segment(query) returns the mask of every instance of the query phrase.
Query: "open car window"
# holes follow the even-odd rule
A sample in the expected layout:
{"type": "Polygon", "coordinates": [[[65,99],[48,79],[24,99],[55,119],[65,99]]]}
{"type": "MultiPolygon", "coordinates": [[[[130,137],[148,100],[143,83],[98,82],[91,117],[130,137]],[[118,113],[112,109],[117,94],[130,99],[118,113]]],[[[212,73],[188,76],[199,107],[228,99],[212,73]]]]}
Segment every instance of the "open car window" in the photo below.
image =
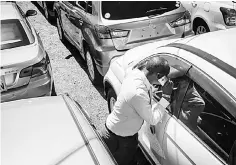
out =
{"type": "Polygon", "coordinates": [[[228,110],[222,106],[220,102],[219,102],[205,90],[195,82],[191,81],[181,106],[181,112],[179,115],[179,119],[192,131],[207,145],[218,155],[224,160],[227,161],[229,157],[230,151],[236,138],[235,129],[236,131],[236,120],[234,116],[230,114],[228,110]]]}

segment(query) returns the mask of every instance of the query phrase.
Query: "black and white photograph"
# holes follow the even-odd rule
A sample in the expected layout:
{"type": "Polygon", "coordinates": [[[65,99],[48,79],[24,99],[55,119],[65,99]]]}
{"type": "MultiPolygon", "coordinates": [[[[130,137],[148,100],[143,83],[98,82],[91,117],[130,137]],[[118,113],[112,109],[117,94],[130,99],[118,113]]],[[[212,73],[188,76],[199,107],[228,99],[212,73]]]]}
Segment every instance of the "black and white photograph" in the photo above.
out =
{"type": "Polygon", "coordinates": [[[0,84],[1,96],[1,144],[1,165],[8,165],[236,165],[236,1],[113,1],[20,1],[0,1],[1,36],[0,49],[1,75],[0,84]]]}

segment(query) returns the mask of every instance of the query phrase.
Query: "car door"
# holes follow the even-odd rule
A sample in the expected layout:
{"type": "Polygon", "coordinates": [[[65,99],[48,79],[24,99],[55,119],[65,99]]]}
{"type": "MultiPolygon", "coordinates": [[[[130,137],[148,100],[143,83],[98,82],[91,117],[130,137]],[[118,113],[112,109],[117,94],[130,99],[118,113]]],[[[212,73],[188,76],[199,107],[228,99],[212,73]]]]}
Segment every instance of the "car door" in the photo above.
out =
{"type": "MultiPolygon", "coordinates": [[[[172,118],[176,119],[177,114],[178,110],[180,107],[181,100],[183,99],[184,93],[184,86],[186,89],[186,84],[182,84],[182,86],[179,86],[179,82],[173,80],[175,88],[172,95],[172,102],[170,107],[167,107],[162,119],[163,120],[156,125],[157,126],[152,126],[146,122],[145,121],[139,133],[139,140],[142,146],[147,152],[151,157],[156,164],[158,164],[162,162],[166,159],[165,152],[166,147],[163,147],[163,140],[165,133],[165,129],[169,123],[169,120],[172,120],[172,118]]],[[[163,55],[159,55],[162,57],[166,59],[170,65],[171,66],[175,68],[182,67],[182,69],[186,70],[186,71],[191,67],[189,63],[184,63],[179,59],[177,59],[175,55],[170,54],[167,54],[163,55]]]]}
{"type": "Polygon", "coordinates": [[[71,21],[72,21],[71,14],[71,10],[73,10],[73,7],[74,1],[63,1],[62,3],[61,1],[61,6],[60,10],[62,27],[63,28],[66,35],[67,36],[68,36],[70,40],[72,40],[73,32],[73,28],[72,24],[73,25],[71,21]]]}
{"type": "Polygon", "coordinates": [[[213,80],[198,68],[194,66],[192,66],[187,75],[190,79],[190,84],[186,93],[179,112],[176,118],[170,118],[166,126],[163,142],[163,147],[165,159],[162,159],[162,164],[167,165],[195,165],[209,164],[220,165],[227,164],[227,162],[231,149],[236,138],[235,131],[236,127],[234,114],[229,113],[235,110],[236,103],[234,99],[229,97],[229,95],[213,80]],[[204,103],[204,109],[200,110],[198,107],[199,100],[195,102],[193,98],[191,101],[187,99],[187,93],[193,87],[200,96],[201,99],[204,103]],[[195,112],[199,113],[195,121],[191,121],[191,113],[193,112],[190,107],[195,107],[195,112]],[[190,102],[189,106],[185,111],[185,104],[190,102]],[[196,127],[193,127],[191,123],[196,123],[196,127]]]}
{"type": "Polygon", "coordinates": [[[76,46],[80,52],[82,56],[84,55],[83,46],[83,30],[85,29],[87,20],[86,16],[87,14],[87,1],[76,1],[75,4],[74,9],[71,14],[72,21],[73,27],[73,41],[75,42],[76,46]]]}

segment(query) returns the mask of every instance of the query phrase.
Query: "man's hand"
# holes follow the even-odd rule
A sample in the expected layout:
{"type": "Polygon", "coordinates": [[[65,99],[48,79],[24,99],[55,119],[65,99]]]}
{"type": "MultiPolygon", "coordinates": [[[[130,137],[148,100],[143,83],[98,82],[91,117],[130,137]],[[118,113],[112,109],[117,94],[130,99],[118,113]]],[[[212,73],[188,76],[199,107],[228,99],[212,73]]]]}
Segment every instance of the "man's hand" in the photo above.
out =
{"type": "Polygon", "coordinates": [[[164,85],[162,88],[163,94],[162,92],[162,97],[164,97],[169,103],[170,101],[172,92],[174,84],[173,83],[171,80],[168,80],[164,85]]]}

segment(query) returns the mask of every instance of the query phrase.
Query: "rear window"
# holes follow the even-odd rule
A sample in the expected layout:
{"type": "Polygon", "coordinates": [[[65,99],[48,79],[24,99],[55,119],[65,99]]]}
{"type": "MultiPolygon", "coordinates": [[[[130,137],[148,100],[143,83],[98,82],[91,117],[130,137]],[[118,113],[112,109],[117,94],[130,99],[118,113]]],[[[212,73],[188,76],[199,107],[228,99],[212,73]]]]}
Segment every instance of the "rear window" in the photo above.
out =
{"type": "Polygon", "coordinates": [[[12,20],[2,20],[1,23],[1,50],[6,49],[23,46],[31,44],[19,20],[15,19],[10,19],[12,20]]]}
{"type": "Polygon", "coordinates": [[[115,20],[128,19],[144,17],[146,16],[159,15],[172,10],[179,8],[180,4],[178,1],[119,1],[103,1],[102,4],[102,14],[103,18],[110,20],[115,20]]]}

